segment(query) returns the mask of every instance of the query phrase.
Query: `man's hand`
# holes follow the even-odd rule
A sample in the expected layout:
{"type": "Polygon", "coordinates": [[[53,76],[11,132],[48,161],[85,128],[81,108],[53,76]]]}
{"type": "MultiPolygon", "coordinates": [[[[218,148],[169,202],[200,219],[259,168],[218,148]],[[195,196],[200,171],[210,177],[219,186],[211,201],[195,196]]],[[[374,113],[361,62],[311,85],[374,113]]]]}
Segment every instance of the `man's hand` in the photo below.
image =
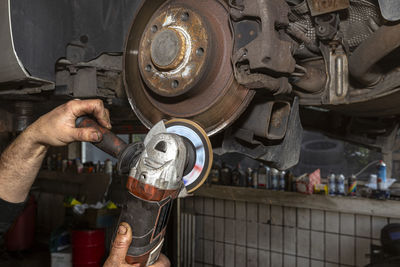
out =
{"type": "Polygon", "coordinates": [[[32,184],[40,168],[46,153],[48,146],[62,146],[74,141],[86,141],[93,142],[100,141],[102,137],[101,133],[93,128],[76,128],[75,123],[76,119],[81,116],[87,114],[91,114],[96,118],[100,125],[110,129],[111,128],[108,110],[104,108],[102,100],[73,100],[61,106],[42,116],[17,137],[15,141],[2,153],[0,160],[0,198],[9,202],[16,203],[21,203],[26,199],[32,184]]]}
{"type": "MultiPolygon", "coordinates": [[[[112,247],[110,254],[103,267],[126,267],[139,266],[139,264],[131,265],[126,262],[125,258],[129,247],[132,240],[132,232],[129,224],[122,222],[119,227],[118,232],[114,241],[112,247]]],[[[170,267],[170,263],[168,259],[165,255],[161,254],[158,260],[155,264],[149,267],[170,267]]]]}
{"type": "Polygon", "coordinates": [[[44,145],[57,146],[63,146],[75,141],[79,141],[96,142],[100,141],[102,137],[101,133],[94,128],[75,128],[75,122],[78,117],[88,114],[92,114],[101,126],[111,129],[109,114],[109,111],[105,108],[101,100],[73,100],[58,107],[41,117],[36,121],[26,130],[26,134],[29,134],[32,140],[44,145]]]}

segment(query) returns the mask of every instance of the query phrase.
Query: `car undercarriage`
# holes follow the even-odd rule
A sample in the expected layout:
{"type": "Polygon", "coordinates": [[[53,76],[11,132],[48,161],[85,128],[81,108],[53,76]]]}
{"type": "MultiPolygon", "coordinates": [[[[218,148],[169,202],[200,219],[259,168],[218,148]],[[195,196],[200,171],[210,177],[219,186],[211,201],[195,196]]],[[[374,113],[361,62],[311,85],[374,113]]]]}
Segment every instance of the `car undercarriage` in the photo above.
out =
{"type": "Polygon", "coordinates": [[[329,1],[307,0],[203,0],[100,1],[0,0],[0,54],[0,99],[2,112],[0,131],[21,130],[34,118],[60,103],[72,98],[101,98],[110,106],[113,122],[122,124],[137,117],[148,129],[161,119],[184,118],[198,122],[212,138],[217,153],[238,152],[259,160],[265,161],[280,169],[290,168],[298,162],[303,127],[323,132],[336,138],[358,143],[382,151],[388,158],[397,148],[398,116],[400,112],[400,79],[398,61],[400,41],[400,7],[395,0],[335,0],[329,1]],[[45,101],[49,105],[43,106],[40,101],[45,101]]]}

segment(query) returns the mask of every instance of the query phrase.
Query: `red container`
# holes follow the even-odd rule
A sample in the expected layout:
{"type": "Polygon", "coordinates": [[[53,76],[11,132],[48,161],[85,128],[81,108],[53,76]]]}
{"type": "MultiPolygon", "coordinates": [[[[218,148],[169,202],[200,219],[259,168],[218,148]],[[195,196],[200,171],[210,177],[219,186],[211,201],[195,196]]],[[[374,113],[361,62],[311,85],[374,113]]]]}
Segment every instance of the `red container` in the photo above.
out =
{"type": "Polygon", "coordinates": [[[35,226],[36,210],[37,206],[34,197],[30,196],[26,207],[6,234],[5,239],[6,237],[6,247],[8,251],[21,251],[29,249],[32,245],[34,240],[35,226]]]}
{"type": "Polygon", "coordinates": [[[95,230],[77,231],[72,231],[72,243],[73,267],[100,267],[102,262],[103,257],[105,252],[105,231],[102,229],[95,230]]]}

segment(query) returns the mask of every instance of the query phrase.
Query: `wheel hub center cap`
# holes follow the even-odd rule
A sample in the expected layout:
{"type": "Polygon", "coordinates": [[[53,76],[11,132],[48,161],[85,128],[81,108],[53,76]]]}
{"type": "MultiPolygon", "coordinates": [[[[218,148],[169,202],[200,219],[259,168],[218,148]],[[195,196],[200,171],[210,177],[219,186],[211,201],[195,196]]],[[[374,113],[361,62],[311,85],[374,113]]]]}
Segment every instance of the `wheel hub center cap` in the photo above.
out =
{"type": "Polygon", "coordinates": [[[153,63],[158,69],[165,70],[170,70],[175,69],[178,65],[182,63],[185,51],[185,43],[184,36],[176,30],[172,29],[166,29],[157,33],[152,41],[151,46],[151,59],[153,63]]]}

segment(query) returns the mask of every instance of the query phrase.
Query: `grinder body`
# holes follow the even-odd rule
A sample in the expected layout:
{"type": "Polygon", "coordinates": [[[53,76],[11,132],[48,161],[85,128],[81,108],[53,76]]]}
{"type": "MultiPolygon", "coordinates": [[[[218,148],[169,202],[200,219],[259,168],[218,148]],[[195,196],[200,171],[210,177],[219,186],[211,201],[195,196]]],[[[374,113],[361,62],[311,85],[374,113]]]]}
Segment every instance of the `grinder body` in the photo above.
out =
{"type": "Polygon", "coordinates": [[[126,259],[127,263],[140,263],[144,267],[152,264],[157,260],[161,250],[168,220],[172,207],[173,201],[178,195],[183,185],[182,178],[185,166],[186,158],[186,149],[183,138],[175,134],[165,133],[159,133],[151,136],[149,140],[145,140],[145,148],[135,166],[131,169],[126,186],[127,190],[126,203],[123,208],[120,218],[120,222],[128,222],[131,226],[133,235],[132,242],[128,251],[126,259]]]}
{"type": "Polygon", "coordinates": [[[132,228],[132,241],[127,253],[126,260],[128,264],[140,263],[141,267],[149,266],[156,262],[160,254],[173,202],[179,196],[185,196],[198,188],[205,180],[211,168],[212,158],[211,144],[204,130],[196,124],[188,120],[178,119],[167,122],[169,129],[162,120],[151,128],[143,143],[126,144],[109,130],[98,125],[91,117],[80,117],[76,122],[76,127],[93,127],[102,133],[102,140],[94,145],[118,159],[118,170],[122,173],[129,173],[126,188],[126,198],[120,215],[119,222],[127,222],[132,228]]]}

